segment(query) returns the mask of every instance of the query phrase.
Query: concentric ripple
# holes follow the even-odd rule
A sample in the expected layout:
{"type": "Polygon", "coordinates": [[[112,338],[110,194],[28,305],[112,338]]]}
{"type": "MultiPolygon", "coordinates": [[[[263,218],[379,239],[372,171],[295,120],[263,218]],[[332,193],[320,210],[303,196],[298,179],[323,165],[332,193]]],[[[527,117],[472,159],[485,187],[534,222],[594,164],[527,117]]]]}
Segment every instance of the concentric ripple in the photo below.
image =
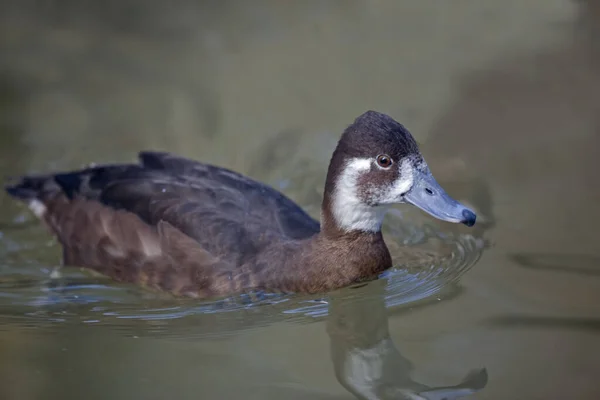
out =
{"type": "MultiPolygon", "coordinates": [[[[65,268],[59,277],[55,277],[54,267],[49,260],[58,260],[59,249],[43,231],[29,227],[25,231],[21,223],[4,227],[0,234],[0,306],[0,321],[32,328],[50,328],[62,324],[108,325],[132,335],[146,336],[155,334],[192,337],[220,336],[281,321],[307,322],[320,319],[328,314],[327,296],[313,296],[254,293],[211,301],[183,300],[167,298],[130,285],[117,284],[104,277],[96,277],[87,271],[73,268],[65,268]]],[[[385,299],[387,307],[411,307],[420,302],[451,295],[460,277],[478,261],[485,247],[484,240],[468,234],[445,232],[433,226],[415,223],[398,212],[389,215],[385,228],[385,237],[395,260],[395,266],[379,278],[386,281],[385,299]]],[[[368,286],[355,289],[356,297],[371,295],[368,286]]]]}

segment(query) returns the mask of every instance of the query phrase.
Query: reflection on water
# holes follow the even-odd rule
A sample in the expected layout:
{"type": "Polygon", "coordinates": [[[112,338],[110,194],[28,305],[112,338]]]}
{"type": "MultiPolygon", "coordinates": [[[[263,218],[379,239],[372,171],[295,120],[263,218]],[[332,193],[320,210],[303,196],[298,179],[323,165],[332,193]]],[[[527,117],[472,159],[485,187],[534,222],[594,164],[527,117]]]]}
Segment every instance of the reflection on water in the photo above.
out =
{"type": "MultiPolygon", "coordinates": [[[[253,293],[214,301],[168,300],[159,293],[148,292],[130,285],[116,284],[104,277],[92,276],[93,272],[66,267],[57,274],[57,269],[51,265],[41,269],[37,266],[28,272],[19,261],[13,260],[12,255],[22,256],[28,252],[26,243],[21,247],[14,233],[22,233],[22,221],[3,231],[4,240],[0,244],[0,251],[7,263],[5,271],[0,278],[0,307],[5,319],[12,315],[15,323],[51,327],[53,323],[76,322],[102,324],[128,329],[130,321],[182,320],[179,324],[185,329],[197,319],[198,327],[193,336],[221,335],[284,320],[292,321],[323,317],[328,313],[328,300],[315,297],[262,293],[253,293]]],[[[467,234],[456,234],[438,231],[429,225],[417,226],[392,214],[386,222],[386,240],[396,257],[397,266],[381,275],[386,284],[384,300],[387,307],[414,305],[433,296],[451,296],[460,277],[474,265],[484,249],[484,241],[467,234]]],[[[178,322],[171,322],[167,331],[161,327],[157,333],[178,336],[178,322]]],[[[144,334],[154,334],[153,327],[149,325],[144,334]]],[[[46,249],[54,249],[60,246],[52,242],[46,249]]]]}
{"type": "Polygon", "coordinates": [[[472,370],[459,385],[431,387],[415,381],[410,376],[413,369],[412,363],[402,355],[399,349],[390,337],[388,325],[387,311],[383,300],[384,288],[380,280],[371,285],[376,295],[366,297],[353,294],[351,290],[346,290],[347,293],[335,296],[331,299],[327,327],[331,342],[331,355],[337,379],[348,390],[360,399],[407,399],[448,400],[460,398],[474,393],[486,387],[488,377],[485,369],[472,370]]]}
{"type": "Polygon", "coordinates": [[[216,301],[167,300],[156,294],[128,285],[118,284],[76,268],[64,268],[58,275],[52,263],[41,268],[35,257],[55,259],[58,247],[38,225],[31,223],[31,216],[15,213],[12,222],[4,224],[0,249],[5,265],[0,280],[0,310],[1,330],[8,332],[34,330],[38,336],[41,332],[52,334],[83,326],[109,329],[130,338],[185,339],[213,338],[222,340],[228,335],[237,336],[250,329],[255,330],[278,322],[306,323],[326,318],[331,342],[331,355],[335,374],[341,385],[359,398],[395,398],[452,399],[473,393],[485,386],[487,379],[485,371],[472,372],[460,385],[432,387],[411,380],[409,362],[400,355],[389,335],[386,308],[400,309],[438,301],[442,297],[451,297],[456,291],[459,278],[475,264],[484,248],[484,241],[469,234],[458,234],[440,231],[426,224],[419,226],[399,214],[392,214],[386,222],[386,239],[397,258],[397,267],[385,273],[381,280],[361,287],[350,288],[324,298],[257,293],[232,297],[216,301]],[[399,362],[404,368],[396,368],[399,362]]]}
{"type": "MultiPolygon", "coordinates": [[[[244,330],[255,329],[278,322],[306,323],[326,318],[331,345],[330,351],[335,375],[340,384],[359,399],[457,399],[482,389],[488,383],[485,369],[472,371],[460,384],[452,386],[428,386],[411,379],[412,365],[399,351],[388,333],[387,308],[398,310],[408,307],[426,306],[457,293],[459,278],[475,264],[483,250],[483,240],[470,235],[445,233],[428,226],[416,226],[398,216],[391,216],[386,237],[392,248],[396,247],[412,257],[401,257],[403,264],[385,273],[381,279],[359,287],[343,289],[324,298],[257,293],[232,297],[216,301],[166,300],[157,295],[126,285],[119,285],[100,277],[92,277],[72,268],[65,268],[59,276],[53,276],[51,266],[29,278],[21,270],[3,274],[0,283],[0,319],[4,330],[27,330],[59,332],[66,327],[88,326],[105,327],[131,338],[150,337],[163,340],[167,338],[197,339],[210,337],[222,339],[228,335],[240,335],[244,330]]],[[[19,234],[24,221],[19,221],[4,231],[5,239],[1,248],[3,254],[22,253],[27,249],[19,249],[13,233],[19,234]]]]}

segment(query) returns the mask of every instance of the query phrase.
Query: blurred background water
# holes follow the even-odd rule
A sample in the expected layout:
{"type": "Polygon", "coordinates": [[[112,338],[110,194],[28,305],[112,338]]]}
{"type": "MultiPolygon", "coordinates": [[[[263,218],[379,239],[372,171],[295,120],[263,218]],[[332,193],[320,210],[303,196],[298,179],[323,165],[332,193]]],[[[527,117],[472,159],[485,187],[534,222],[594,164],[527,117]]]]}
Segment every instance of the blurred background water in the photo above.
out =
{"type": "Polygon", "coordinates": [[[0,193],[0,399],[276,399],[427,398],[453,398],[476,391],[475,399],[600,399],[596,373],[600,368],[600,254],[598,240],[600,186],[595,175],[600,165],[600,5],[592,0],[462,0],[444,1],[347,0],[282,2],[272,0],[176,1],[2,0],[0,4],[0,178],[27,173],[78,167],[86,162],[132,161],[140,149],[162,149],[235,169],[280,189],[317,217],[329,157],[343,128],[368,108],[386,112],[405,124],[417,138],[434,174],[451,195],[477,208],[481,222],[473,229],[440,223],[408,207],[399,207],[386,219],[385,234],[394,255],[405,244],[414,247],[415,259],[396,259],[397,266],[381,281],[323,296],[286,296],[238,297],[216,302],[173,301],[70,267],[59,280],[50,277],[60,260],[60,248],[27,211],[0,193]]]}

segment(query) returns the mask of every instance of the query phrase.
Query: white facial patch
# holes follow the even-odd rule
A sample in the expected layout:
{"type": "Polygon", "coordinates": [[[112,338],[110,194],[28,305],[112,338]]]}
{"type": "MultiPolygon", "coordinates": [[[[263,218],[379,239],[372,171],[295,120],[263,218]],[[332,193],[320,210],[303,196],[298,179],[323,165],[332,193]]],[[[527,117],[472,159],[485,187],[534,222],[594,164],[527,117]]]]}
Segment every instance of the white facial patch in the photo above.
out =
{"type": "Polygon", "coordinates": [[[406,158],[395,168],[399,168],[399,176],[391,185],[374,191],[374,200],[378,205],[368,205],[359,196],[358,180],[361,175],[376,167],[375,158],[354,158],[347,163],[336,183],[332,201],[332,213],[339,227],[346,231],[357,231],[376,232],[380,231],[384,217],[391,204],[399,203],[402,195],[412,188],[414,181],[414,169],[412,160],[406,158]]]}
{"type": "Polygon", "coordinates": [[[28,206],[35,216],[41,219],[43,218],[47,210],[46,206],[39,200],[35,199],[29,201],[28,206]]]}
{"type": "Polygon", "coordinates": [[[339,227],[346,231],[358,231],[377,232],[380,230],[384,215],[387,209],[383,207],[374,207],[364,203],[359,197],[358,192],[358,178],[364,173],[368,172],[374,164],[375,158],[354,158],[347,163],[336,183],[332,200],[332,213],[339,227]]]}
{"type": "Polygon", "coordinates": [[[387,204],[398,203],[401,196],[410,190],[414,183],[414,170],[413,161],[408,158],[402,160],[399,166],[398,177],[386,190],[382,191],[380,196],[378,196],[378,204],[387,204]]]}

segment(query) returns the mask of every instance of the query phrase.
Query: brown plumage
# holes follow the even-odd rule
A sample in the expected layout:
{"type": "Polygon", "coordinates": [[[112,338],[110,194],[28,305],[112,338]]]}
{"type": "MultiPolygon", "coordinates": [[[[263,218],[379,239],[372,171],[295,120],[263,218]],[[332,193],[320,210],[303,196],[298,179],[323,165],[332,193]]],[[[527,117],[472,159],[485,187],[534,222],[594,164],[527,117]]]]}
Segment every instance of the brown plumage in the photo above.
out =
{"type": "MultiPolygon", "coordinates": [[[[360,117],[344,133],[332,158],[327,180],[322,215],[323,228],[292,201],[274,189],[232,171],[160,152],[141,152],[139,164],[104,165],[66,173],[24,177],[17,183],[7,187],[8,193],[26,202],[57,237],[63,248],[64,264],[88,267],[119,281],[136,283],[180,296],[212,297],[252,290],[316,293],[330,290],[375,277],[393,264],[379,229],[368,231],[343,229],[336,221],[332,211],[336,180],[348,161],[357,157],[374,156],[382,152],[389,153],[397,162],[409,156],[420,158],[416,143],[404,127],[383,114],[369,112],[360,117]]],[[[370,185],[387,185],[399,176],[390,172],[378,179],[375,175],[370,185]]]]}

